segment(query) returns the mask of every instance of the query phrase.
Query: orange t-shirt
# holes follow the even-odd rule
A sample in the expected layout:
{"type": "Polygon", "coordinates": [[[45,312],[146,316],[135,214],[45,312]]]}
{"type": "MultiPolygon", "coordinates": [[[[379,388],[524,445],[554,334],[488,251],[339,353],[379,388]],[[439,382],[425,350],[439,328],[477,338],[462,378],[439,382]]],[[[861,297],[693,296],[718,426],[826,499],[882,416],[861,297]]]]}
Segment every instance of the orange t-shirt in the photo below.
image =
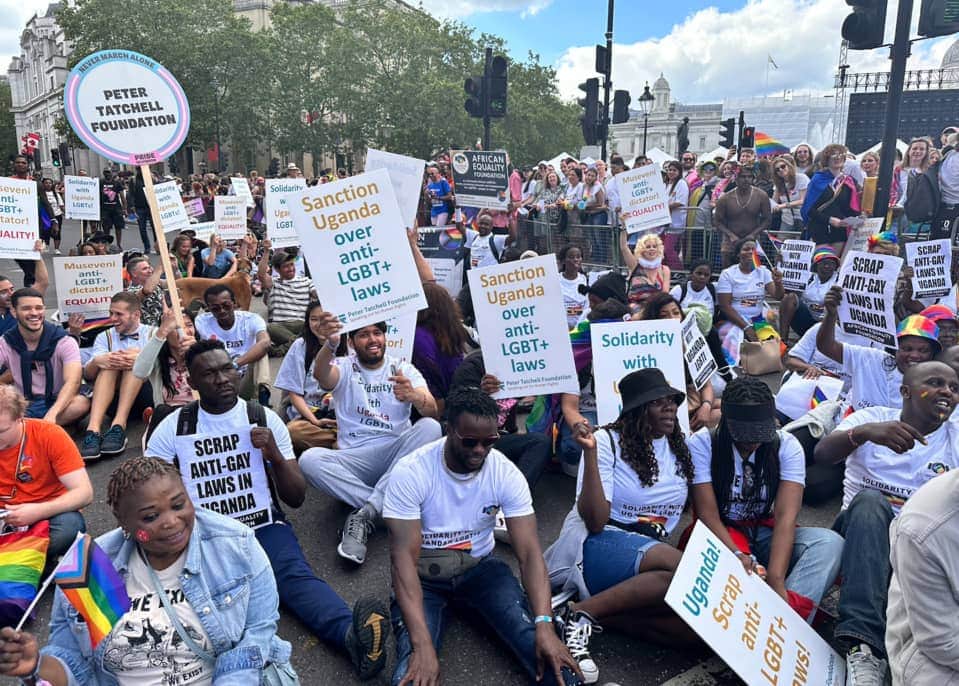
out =
{"type": "Polygon", "coordinates": [[[66,489],[60,481],[62,475],[84,468],[84,463],[74,442],[62,427],[42,420],[24,419],[26,438],[23,460],[16,474],[20,443],[0,451],[0,499],[10,494],[16,485],[16,494],[10,500],[0,500],[0,508],[5,503],[17,504],[49,501],[65,493],[66,489]]]}

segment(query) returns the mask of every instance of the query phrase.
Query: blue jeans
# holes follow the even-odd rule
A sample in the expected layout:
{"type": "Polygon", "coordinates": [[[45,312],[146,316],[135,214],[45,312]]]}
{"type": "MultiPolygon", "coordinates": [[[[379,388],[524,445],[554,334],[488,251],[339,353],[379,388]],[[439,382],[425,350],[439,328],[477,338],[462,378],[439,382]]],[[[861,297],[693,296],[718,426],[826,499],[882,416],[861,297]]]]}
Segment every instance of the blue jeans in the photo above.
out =
{"type": "Polygon", "coordinates": [[[661,542],[657,539],[608,525],[602,531],[588,536],[583,545],[583,577],[590,594],[595,595],[639,574],[644,554],[661,542]]]}
{"type": "Polygon", "coordinates": [[[592,214],[583,214],[583,224],[594,226],[609,226],[609,217],[607,211],[603,211],[592,214]]]}
{"type": "Polygon", "coordinates": [[[275,576],[281,603],[301,621],[318,637],[332,646],[344,651],[346,634],[352,623],[352,612],[339,595],[324,581],[317,577],[307,562],[292,527],[287,523],[278,523],[274,512],[274,523],[255,530],[256,538],[267,554],[275,576]]]}
{"type": "Polygon", "coordinates": [[[49,519],[49,544],[47,552],[47,558],[48,562],[64,554],[71,546],[79,533],[86,533],[85,521],[81,513],[77,511],[69,511],[55,515],[49,519]]]}
{"type": "Polygon", "coordinates": [[[154,229],[152,219],[149,208],[136,208],[136,212],[139,231],[141,239],[143,243],[145,253],[149,253],[151,244],[150,238],[150,234],[147,230],[146,226],[148,222],[152,231],[154,229]]]}
{"type": "MultiPolygon", "coordinates": [[[[493,557],[486,557],[473,568],[447,582],[422,581],[424,615],[434,648],[439,652],[445,623],[446,607],[449,602],[483,620],[518,658],[531,683],[536,683],[537,664],[535,650],[535,628],[526,596],[507,563],[493,557]]],[[[410,638],[398,604],[394,598],[391,608],[391,617],[397,644],[397,661],[391,682],[392,686],[397,686],[406,674],[412,650],[410,638]]],[[[546,686],[555,686],[556,682],[552,670],[544,668],[544,678],[539,684],[546,686]]],[[[573,672],[563,669],[564,681],[570,685],[579,683],[573,672]]]]}
{"type": "Polygon", "coordinates": [[[42,419],[46,414],[53,403],[42,397],[38,397],[31,401],[30,400],[25,413],[25,417],[30,418],[42,419]]]}
{"type": "Polygon", "coordinates": [[[847,508],[838,515],[832,528],[846,538],[840,568],[843,579],[838,610],[839,620],[835,628],[835,637],[845,644],[867,643],[878,654],[885,655],[884,645],[888,588],[891,576],[889,527],[894,517],[889,501],[879,491],[863,490],[858,493],[847,508]]]}
{"type": "MultiPolygon", "coordinates": [[[[563,418],[561,417],[560,422],[558,458],[561,462],[570,465],[578,466],[580,460],[582,455],[582,449],[576,442],[572,436],[572,431],[563,418]]],[[[588,420],[591,426],[596,426],[598,420],[596,411],[581,411],[582,416],[588,420]]]]}
{"type": "MultiPolygon", "coordinates": [[[[832,530],[816,527],[797,527],[795,533],[790,565],[785,583],[787,589],[811,599],[814,604],[818,605],[826,591],[833,585],[839,571],[844,542],[841,536],[832,530]]],[[[761,563],[768,566],[774,529],[767,527],[757,527],[753,552],[761,563]]],[[[809,616],[810,621],[815,617],[814,613],[809,616]]]]}

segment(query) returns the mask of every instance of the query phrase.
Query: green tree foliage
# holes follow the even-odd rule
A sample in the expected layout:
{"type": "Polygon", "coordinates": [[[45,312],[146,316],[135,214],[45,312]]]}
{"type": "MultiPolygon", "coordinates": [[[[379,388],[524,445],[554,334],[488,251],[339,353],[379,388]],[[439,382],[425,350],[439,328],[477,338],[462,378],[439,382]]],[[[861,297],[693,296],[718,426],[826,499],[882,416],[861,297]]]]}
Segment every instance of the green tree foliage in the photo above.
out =
{"type": "Polygon", "coordinates": [[[2,169],[7,169],[9,166],[8,162],[12,156],[19,152],[20,147],[16,132],[14,116],[10,109],[12,105],[11,88],[8,83],[0,83],[0,162],[2,162],[2,169]]]}

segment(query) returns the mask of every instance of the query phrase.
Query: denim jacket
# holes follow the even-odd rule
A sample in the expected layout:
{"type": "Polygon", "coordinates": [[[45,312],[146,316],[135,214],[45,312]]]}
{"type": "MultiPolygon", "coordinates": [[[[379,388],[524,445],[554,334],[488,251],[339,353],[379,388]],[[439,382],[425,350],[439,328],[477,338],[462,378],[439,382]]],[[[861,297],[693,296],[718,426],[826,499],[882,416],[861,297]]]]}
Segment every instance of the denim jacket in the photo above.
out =
{"type": "MultiPolygon", "coordinates": [[[[184,595],[196,613],[212,644],[212,651],[216,658],[213,679],[214,686],[260,685],[264,665],[269,662],[284,666],[290,661],[291,645],[276,636],[279,615],[277,586],[268,558],[256,540],[253,530],[232,519],[197,507],[195,522],[180,579],[184,595]]],[[[58,588],[53,603],[49,642],[42,650],[42,654],[60,660],[69,675],[69,686],[116,686],[118,680],[104,669],[104,653],[108,640],[103,640],[96,649],[91,649],[88,626],[58,588]]],[[[127,578],[129,557],[136,552],[136,541],[124,539],[119,528],[98,538],[97,542],[111,560],[122,577],[127,578]]]]}

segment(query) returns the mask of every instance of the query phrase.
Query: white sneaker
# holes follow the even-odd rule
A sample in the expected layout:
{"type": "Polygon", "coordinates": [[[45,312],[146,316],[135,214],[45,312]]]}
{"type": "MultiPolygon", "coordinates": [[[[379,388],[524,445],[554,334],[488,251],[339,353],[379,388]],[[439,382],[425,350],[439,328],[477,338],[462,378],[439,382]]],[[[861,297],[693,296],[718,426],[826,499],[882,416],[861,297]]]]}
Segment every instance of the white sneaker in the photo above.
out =
{"type": "Polygon", "coordinates": [[[61,255],[62,255],[62,253],[60,249],[55,249],[54,254],[58,256],[61,255]]]}
{"type": "Polygon", "coordinates": [[[887,662],[872,654],[872,649],[866,644],[859,644],[848,652],[846,656],[846,686],[882,686],[886,685],[887,662]]]}
{"type": "Polygon", "coordinates": [[[599,677],[599,669],[595,662],[590,656],[588,648],[590,638],[593,632],[600,633],[602,629],[589,614],[581,611],[572,612],[568,611],[564,618],[563,639],[572,657],[578,664],[583,675],[585,684],[593,684],[597,682],[599,677]]]}

